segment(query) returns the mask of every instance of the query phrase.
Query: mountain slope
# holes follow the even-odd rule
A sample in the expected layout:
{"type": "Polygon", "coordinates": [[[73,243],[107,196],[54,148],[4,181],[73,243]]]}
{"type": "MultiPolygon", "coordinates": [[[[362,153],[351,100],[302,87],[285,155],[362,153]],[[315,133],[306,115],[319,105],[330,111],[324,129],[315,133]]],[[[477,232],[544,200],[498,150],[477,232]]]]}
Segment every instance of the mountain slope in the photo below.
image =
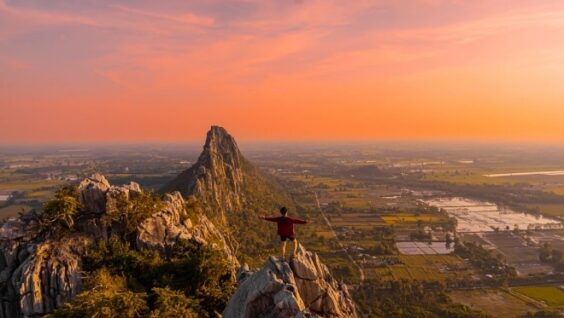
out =
{"type": "Polygon", "coordinates": [[[281,206],[288,206],[291,212],[296,211],[293,202],[289,196],[273,178],[262,172],[246,159],[241,153],[234,138],[224,128],[213,125],[207,135],[206,141],[202,152],[194,165],[180,174],[162,188],[161,192],[180,191],[186,198],[195,197],[205,208],[207,214],[217,226],[221,225],[228,235],[237,239],[231,242],[237,241],[243,254],[254,255],[258,250],[273,249],[272,238],[265,237],[264,233],[270,233],[268,225],[257,219],[258,215],[276,213],[281,206]]]}

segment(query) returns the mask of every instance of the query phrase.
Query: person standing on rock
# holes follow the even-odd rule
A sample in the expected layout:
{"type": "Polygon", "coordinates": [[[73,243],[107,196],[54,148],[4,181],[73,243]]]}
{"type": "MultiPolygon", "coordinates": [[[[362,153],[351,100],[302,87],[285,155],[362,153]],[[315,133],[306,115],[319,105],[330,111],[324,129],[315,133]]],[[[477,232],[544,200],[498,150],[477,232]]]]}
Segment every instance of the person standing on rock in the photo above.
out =
{"type": "Polygon", "coordinates": [[[310,221],[287,217],[287,213],[288,211],[286,207],[282,207],[280,210],[281,216],[277,217],[269,217],[261,216],[260,219],[277,223],[277,232],[280,237],[281,241],[281,245],[282,259],[285,260],[286,248],[286,241],[289,240],[294,242],[294,247],[292,257],[296,254],[298,246],[298,242],[295,237],[294,224],[306,224],[310,221]]]}

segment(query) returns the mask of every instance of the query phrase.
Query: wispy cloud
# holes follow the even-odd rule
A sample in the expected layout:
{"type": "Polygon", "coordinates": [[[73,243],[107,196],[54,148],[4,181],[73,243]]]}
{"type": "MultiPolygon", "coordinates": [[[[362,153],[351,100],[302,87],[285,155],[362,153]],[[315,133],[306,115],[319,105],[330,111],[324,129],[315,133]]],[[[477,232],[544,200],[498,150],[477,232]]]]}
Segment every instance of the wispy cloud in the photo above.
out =
{"type": "Polygon", "coordinates": [[[190,12],[186,12],[179,14],[167,14],[157,13],[152,11],[146,10],[142,10],[134,8],[121,5],[114,5],[110,7],[120,10],[124,12],[141,16],[148,18],[164,20],[166,22],[178,23],[184,25],[207,26],[213,26],[215,21],[212,17],[196,15],[196,14],[190,12]]]}
{"type": "Polygon", "coordinates": [[[0,0],[0,12],[12,18],[19,19],[28,24],[72,24],[95,25],[96,23],[94,19],[83,16],[71,14],[67,14],[32,8],[24,8],[10,5],[4,0],[0,0]]]}

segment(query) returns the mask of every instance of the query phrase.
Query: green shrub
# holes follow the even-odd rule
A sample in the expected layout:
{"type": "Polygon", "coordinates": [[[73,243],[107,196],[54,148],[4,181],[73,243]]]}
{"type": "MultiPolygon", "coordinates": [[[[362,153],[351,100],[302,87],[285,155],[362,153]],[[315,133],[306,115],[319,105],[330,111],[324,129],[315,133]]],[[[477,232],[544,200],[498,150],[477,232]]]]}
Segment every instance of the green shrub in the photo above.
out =
{"type": "Polygon", "coordinates": [[[126,243],[117,237],[113,236],[106,242],[101,240],[86,248],[83,260],[85,270],[92,271],[107,268],[113,274],[126,277],[130,287],[148,292],[155,288],[168,288],[180,292],[201,303],[201,312],[211,313],[215,310],[224,308],[234,290],[234,280],[229,262],[223,253],[207,245],[202,245],[193,241],[180,241],[176,243],[167,259],[160,256],[157,252],[145,250],[139,251],[133,249],[126,243]]]}
{"type": "Polygon", "coordinates": [[[149,318],[167,318],[171,317],[184,318],[191,318],[204,317],[197,313],[201,311],[198,301],[185,296],[182,292],[171,290],[168,288],[153,288],[153,292],[156,299],[154,306],[154,310],[150,313],[149,318]]]}
{"type": "Polygon", "coordinates": [[[52,233],[60,233],[64,230],[72,229],[74,226],[74,217],[79,205],[76,187],[66,186],[56,191],[54,198],[48,201],[44,204],[42,213],[39,215],[38,220],[40,231],[52,233]]]}
{"type": "Polygon", "coordinates": [[[141,192],[129,198],[123,196],[116,198],[116,206],[106,212],[106,213],[102,218],[102,222],[107,225],[111,225],[114,223],[120,224],[123,229],[123,237],[125,238],[135,233],[140,224],[155,213],[163,209],[164,204],[159,195],[151,192],[141,192]]]}
{"type": "Polygon", "coordinates": [[[54,318],[83,318],[87,317],[108,318],[132,318],[145,317],[149,311],[146,301],[146,294],[133,292],[128,290],[124,278],[119,276],[112,276],[106,269],[102,269],[93,273],[85,282],[85,291],[76,296],[73,300],[57,310],[47,317],[54,318]]]}

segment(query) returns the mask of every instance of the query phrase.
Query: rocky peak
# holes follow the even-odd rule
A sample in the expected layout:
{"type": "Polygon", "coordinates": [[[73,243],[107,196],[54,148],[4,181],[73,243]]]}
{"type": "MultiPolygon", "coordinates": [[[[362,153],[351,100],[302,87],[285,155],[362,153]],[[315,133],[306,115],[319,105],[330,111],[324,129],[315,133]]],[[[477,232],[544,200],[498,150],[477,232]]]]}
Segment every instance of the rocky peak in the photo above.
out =
{"type": "Polygon", "coordinates": [[[211,159],[229,163],[235,166],[240,165],[241,154],[235,140],[223,127],[217,126],[212,126],[207,135],[203,153],[202,152],[201,157],[211,157],[211,159]]]}
{"type": "Polygon", "coordinates": [[[327,268],[319,259],[317,255],[300,246],[297,254],[290,262],[286,262],[272,256],[261,269],[255,272],[250,272],[245,266],[237,273],[240,280],[238,288],[232,297],[223,313],[224,318],[279,317],[342,317],[352,318],[357,317],[355,307],[346,285],[341,284],[334,279],[327,268]]]}
{"type": "Polygon", "coordinates": [[[220,220],[224,220],[226,212],[241,209],[244,199],[243,191],[245,179],[245,160],[241,154],[235,140],[224,128],[217,126],[212,126],[207,135],[206,141],[197,162],[191,167],[183,172],[163,188],[161,192],[167,192],[178,191],[185,196],[193,195],[205,204],[213,208],[221,216],[220,220]]]}

